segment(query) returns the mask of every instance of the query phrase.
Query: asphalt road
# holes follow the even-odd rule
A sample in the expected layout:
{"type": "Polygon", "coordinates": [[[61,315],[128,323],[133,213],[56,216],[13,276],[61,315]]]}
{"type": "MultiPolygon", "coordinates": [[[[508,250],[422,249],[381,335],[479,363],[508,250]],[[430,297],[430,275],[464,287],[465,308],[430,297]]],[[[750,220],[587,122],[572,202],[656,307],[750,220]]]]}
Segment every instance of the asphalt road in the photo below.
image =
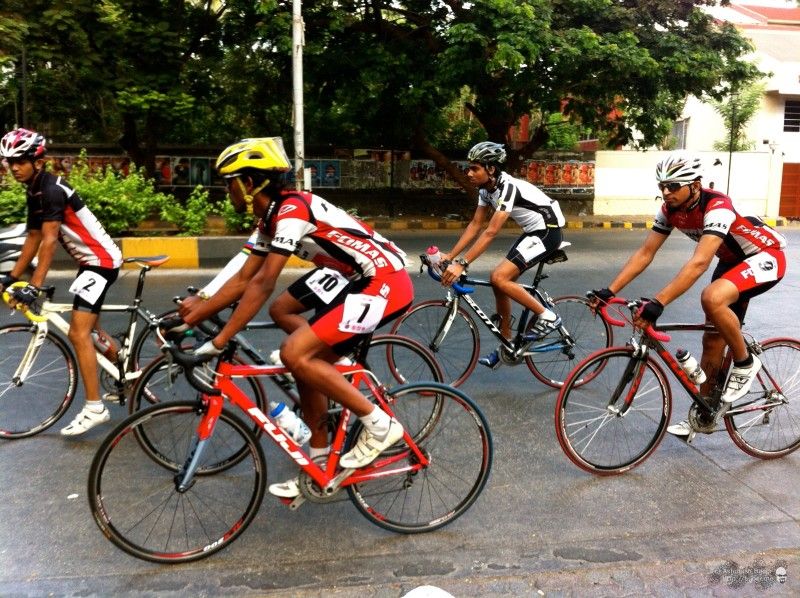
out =
{"type": "MultiPolygon", "coordinates": [[[[295,513],[267,496],[252,526],[232,546],[204,561],[180,566],[160,566],[133,559],[108,542],[93,523],[86,503],[86,470],[107,427],[100,427],[80,437],[65,440],[58,433],[80,407],[82,395],[60,423],[35,438],[0,443],[0,596],[79,596],[112,595],[177,596],[400,596],[418,586],[431,583],[457,596],[571,595],[800,595],[800,453],[773,461],[759,461],[740,452],[725,433],[699,437],[690,447],[668,436],[646,464],[622,476],[602,479],[580,471],[563,455],[554,434],[553,407],[556,393],[535,380],[525,366],[476,371],[462,388],[477,401],[488,418],[494,438],[494,469],[482,496],[462,518],[431,535],[400,536],[371,525],[346,501],[322,505],[307,503],[295,513]],[[788,571],[784,584],[777,583],[773,572],[781,565],[788,571]]],[[[616,229],[568,232],[570,261],[553,266],[545,286],[552,295],[577,294],[606,284],[646,232],[616,229]]],[[[790,270],[785,280],[766,296],[754,301],[745,327],[757,337],[800,336],[796,307],[800,302],[800,228],[785,228],[790,241],[790,270]]],[[[674,274],[693,248],[693,242],[675,234],[649,271],[629,287],[629,296],[649,296],[674,274]]],[[[149,275],[144,303],[155,312],[170,308],[169,297],[210,277],[210,272],[161,271],[149,275]]],[[[437,231],[391,235],[414,257],[433,241],[446,248],[455,241],[453,233],[437,231]]],[[[677,322],[699,319],[699,286],[671,305],[663,317],[677,322]]],[[[292,465],[267,445],[270,483],[291,476],[292,465]]],[[[514,237],[508,234],[494,243],[499,249],[472,266],[472,273],[487,273],[514,237]]],[[[426,276],[414,274],[418,300],[439,297],[443,291],[426,276]]],[[[126,273],[114,287],[114,302],[131,296],[136,273],[126,273]]],[[[675,383],[673,420],[682,419],[690,402],[675,383]]],[[[687,336],[672,343],[699,353],[699,339],[687,336]]],[[[52,275],[64,298],[71,272],[52,275]]],[[[489,311],[492,297],[479,289],[475,298],[489,311]]],[[[124,417],[123,408],[111,406],[114,422],[124,417]]],[[[280,339],[264,338],[263,347],[271,349],[280,339]]],[[[281,278],[282,289],[297,273],[281,278]]],[[[484,334],[484,351],[492,346],[484,334]]],[[[13,319],[5,312],[0,323],[13,319]]]]}

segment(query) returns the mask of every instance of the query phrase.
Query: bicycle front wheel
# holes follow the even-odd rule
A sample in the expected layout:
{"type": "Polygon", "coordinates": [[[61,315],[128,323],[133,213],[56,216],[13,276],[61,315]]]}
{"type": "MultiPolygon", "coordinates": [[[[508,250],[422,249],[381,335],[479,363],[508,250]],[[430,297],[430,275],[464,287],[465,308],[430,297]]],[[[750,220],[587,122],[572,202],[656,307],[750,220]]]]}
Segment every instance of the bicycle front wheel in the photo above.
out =
{"type": "MultiPolygon", "coordinates": [[[[199,401],[201,397],[199,392],[190,385],[181,366],[173,363],[166,357],[162,355],[147,366],[139,378],[129,401],[129,412],[133,413],[155,404],[166,404],[193,399],[199,401]]],[[[209,462],[206,466],[210,472],[218,472],[234,465],[247,456],[247,445],[238,441],[238,436],[233,435],[227,443],[220,444],[225,450],[217,449],[215,463],[209,462]]],[[[259,381],[256,377],[241,378],[239,387],[258,407],[264,413],[268,413],[267,398],[259,381]]],[[[161,449],[160,444],[149,437],[145,429],[139,435],[143,450],[152,458],[158,461],[169,462],[161,449]]],[[[259,438],[262,432],[261,426],[254,423],[249,426],[254,437],[259,438]]],[[[238,363],[238,358],[234,357],[233,361],[238,363]]],[[[225,433],[217,430],[220,435],[225,433]]]]}
{"type": "Polygon", "coordinates": [[[192,457],[198,425],[203,415],[201,403],[186,401],[153,406],[127,417],[102,442],[91,464],[88,483],[89,504],[95,521],[106,537],[125,552],[140,559],[162,563],[176,563],[198,560],[222,549],[235,540],[248,526],[256,514],[264,495],[266,476],[266,462],[258,442],[240,419],[223,409],[210,438],[200,453],[198,469],[188,490],[180,491],[176,488],[180,472],[192,457]],[[216,475],[207,475],[221,451],[227,451],[226,443],[233,437],[247,448],[246,455],[236,466],[216,475]],[[166,461],[142,458],[141,437],[157,444],[166,461]]]}
{"type": "Polygon", "coordinates": [[[0,438],[14,439],[32,436],[49,428],[68,410],[74,398],[77,382],[77,366],[71,350],[62,338],[48,331],[41,344],[34,349],[35,354],[26,373],[19,372],[22,360],[35,340],[36,327],[21,325],[8,325],[0,329],[0,346],[2,350],[0,357],[0,438]]]}
{"type": "MultiPolygon", "coordinates": [[[[525,358],[527,366],[538,380],[551,387],[560,388],[573,368],[590,354],[600,349],[611,347],[613,340],[613,334],[610,326],[604,319],[593,312],[586,298],[575,296],[565,296],[554,299],[552,308],[562,319],[562,327],[542,340],[535,343],[531,348],[534,353],[525,358]]],[[[584,383],[597,374],[598,370],[586,370],[584,379],[577,381],[576,384],[584,383]]],[[[598,369],[603,363],[597,363],[598,369]]],[[[536,322],[532,320],[531,326],[536,322]]]]}
{"type": "Polygon", "coordinates": [[[761,344],[763,351],[758,356],[762,363],[762,368],[746,396],[732,406],[724,418],[727,431],[737,446],[746,453],[754,457],[765,459],[777,458],[790,453],[800,447],[800,342],[793,339],[771,339],[761,344]]]}
{"type": "Polygon", "coordinates": [[[578,365],[568,377],[558,396],[555,411],[555,422],[558,441],[565,454],[580,468],[595,474],[618,474],[628,471],[648,458],[663,438],[671,413],[671,393],[664,371],[651,359],[642,360],[634,357],[632,348],[616,347],[596,352],[578,365]]]}
{"type": "Polygon", "coordinates": [[[395,322],[390,332],[416,340],[433,353],[441,368],[446,383],[456,387],[463,383],[475,369],[480,349],[480,341],[479,332],[474,321],[464,309],[459,307],[452,322],[446,327],[446,321],[450,308],[446,300],[431,300],[422,302],[414,306],[395,322]]]}
{"type": "MultiPolygon", "coordinates": [[[[481,411],[466,395],[451,387],[440,384],[420,383],[398,387],[386,396],[391,409],[429,461],[427,467],[417,468],[419,461],[403,440],[379,457],[372,468],[369,479],[347,487],[351,500],[365,517],[383,528],[402,533],[415,533],[431,531],[454,521],[473,504],[484,487],[491,469],[493,450],[491,435],[486,421],[481,411]],[[437,415],[434,426],[428,426],[434,411],[437,415]]],[[[358,424],[349,433],[347,447],[354,444],[361,428],[358,424]]]]}

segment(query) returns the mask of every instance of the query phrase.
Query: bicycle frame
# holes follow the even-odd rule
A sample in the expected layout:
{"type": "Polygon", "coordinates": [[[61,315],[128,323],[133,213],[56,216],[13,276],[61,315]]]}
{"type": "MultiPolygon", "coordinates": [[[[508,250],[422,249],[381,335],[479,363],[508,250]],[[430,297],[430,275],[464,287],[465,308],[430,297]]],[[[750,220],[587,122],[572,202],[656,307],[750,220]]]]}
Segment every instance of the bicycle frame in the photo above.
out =
{"type": "MultiPolygon", "coordinates": [[[[489,281],[469,278],[465,276],[457,284],[447,291],[447,302],[449,310],[434,338],[433,344],[439,345],[447,334],[457,314],[462,299],[480,319],[491,333],[506,350],[511,354],[515,353],[518,348],[513,340],[506,339],[492,320],[470,295],[474,290],[463,285],[483,286],[488,287],[492,286],[489,281]]],[[[552,304],[552,299],[545,290],[539,288],[540,282],[548,276],[543,273],[544,264],[551,262],[542,261],[538,264],[532,285],[518,283],[542,304],[547,305],[552,304]]],[[[561,350],[565,345],[565,338],[569,338],[562,326],[563,338],[548,340],[534,346],[529,347],[516,357],[523,357],[546,352],[561,350]]],[[[530,315],[530,309],[524,306],[517,325],[517,339],[524,334],[530,315]]],[[[432,270],[429,266],[429,275],[436,277],[432,270]]],[[[564,260],[557,260],[555,255],[552,263],[564,260]]]]}
{"type": "MultiPolygon", "coordinates": [[[[406,450],[394,455],[382,456],[370,465],[358,470],[346,469],[335,474],[343,450],[351,415],[348,409],[342,408],[324,468],[314,462],[292,438],[284,433],[236,384],[232,378],[263,376],[276,376],[288,374],[289,370],[285,366],[275,365],[238,365],[222,360],[214,372],[213,393],[203,393],[201,400],[209,406],[198,427],[197,442],[189,453],[189,460],[179,473],[176,483],[179,490],[190,487],[205,444],[212,435],[223,406],[225,399],[242,411],[256,424],[321,488],[326,496],[332,495],[340,488],[382,477],[417,471],[426,467],[429,462],[428,458],[419,448],[406,430],[403,439],[416,457],[415,464],[389,470],[384,469],[408,456],[406,450]]],[[[371,373],[359,364],[334,366],[343,375],[352,377],[351,384],[357,388],[364,384],[383,410],[390,415],[395,416],[384,398],[384,389],[371,373]]],[[[281,499],[293,509],[297,509],[306,499],[302,494],[294,499],[281,499]]],[[[194,385],[196,372],[189,374],[189,381],[194,385]]]]}
{"type": "MultiPolygon", "coordinates": [[[[137,262],[141,268],[133,301],[131,305],[117,304],[103,305],[100,312],[121,313],[126,312],[130,314],[127,330],[119,351],[118,362],[113,362],[95,348],[95,355],[98,365],[118,383],[122,385],[128,384],[139,377],[141,371],[128,372],[131,356],[130,350],[136,335],[138,320],[142,319],[150,325],[157,325],[157,317],[149,311],[141,307],[145,275],[153,266],[143,262],[144,258],[127,258],[126,263],[137,262]]],[[[39,316],[31,320],[31,326],[36,330],[15,374],[15,380],[24,381],[36,358],[51,324],[65,336],[69,335],[70,323],[60,314],[73,311],[72,303],[55,303],[51,300],[56,287],[45,287],[45,299],[42,303],[39,316]]]]}
{"type": "MultiPolygon", "coordinates": [[[[723,406],[719,401],[722,390],[723,377],[729,366],[732,358],[730,352],[726,351],[712,395],[707,397],[700,394],[699,387],[687,375],[664,343],[671,339],[669,332],[712,332],[717,330],[713,324],[665,323],[656,325],[641,332],[640,343],[634,335],[628,343],[634,350],[634,357],[626,369],[620,383],[608,402],[610,410],[618,400],[622,388],[635,377],[637,383],[632,385],[619,412],[622,416],[629,409],[638,390],[638,383],[641,379],[638,374],[646,359],[648,352],[652,351],[656,353],[686,391],[692,401],[710,415],[726,417],[756,410],[763,410],[763,407],[749,408],[745,406],[733,408],[726,404],[723,406]]],[[[774,378],[765,368],[759,372],[757,380],[765,376],[780,393],[780,386],[774,378]]],[[[608,306],[602,308],[603,317],[610,323],[617,326],[624,326],[626,322],[610,317],[606,311],[608,306]]],[[[746,342],[754,353],[760,353],[758,342],[751,338],[746,342]]],[[[610,303],[624,303],[630,307],[627,301],[614,299],[610,303]]]]}

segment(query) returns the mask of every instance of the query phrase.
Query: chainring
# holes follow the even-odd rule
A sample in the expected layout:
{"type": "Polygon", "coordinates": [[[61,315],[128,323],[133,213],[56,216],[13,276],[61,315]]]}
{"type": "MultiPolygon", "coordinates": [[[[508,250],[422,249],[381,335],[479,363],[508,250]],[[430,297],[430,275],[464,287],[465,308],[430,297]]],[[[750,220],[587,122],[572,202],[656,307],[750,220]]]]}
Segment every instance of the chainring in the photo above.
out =
{"type": "Polygon", "coordinates": [[[694,402],[690,408],[687,418],[693,430],[700,433],[709,434],[713,433],[717,427],[717,422],[713,416],[705,412],[694,402]]]}
{"type": "MultiPolygon", "coordinates": [[[[298,476],[298,486],[303,497],[310,502],[319,503],[332,502],[333,498],[338,500],[337,494],[341,488],[329,495],[325,494],[322,489],[318,485],[306,472],[301,470],[298,476]]],[[[329,455],[322,455],[312,460],[322,468],[327,461],[329,455]]]]}

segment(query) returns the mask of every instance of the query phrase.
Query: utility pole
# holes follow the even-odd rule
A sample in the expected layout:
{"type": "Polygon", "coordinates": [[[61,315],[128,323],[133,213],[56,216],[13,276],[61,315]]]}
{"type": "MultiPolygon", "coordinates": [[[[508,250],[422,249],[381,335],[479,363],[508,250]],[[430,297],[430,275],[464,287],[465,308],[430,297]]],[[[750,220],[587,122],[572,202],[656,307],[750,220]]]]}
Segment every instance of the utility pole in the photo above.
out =
{"type": "Polygon", "coordinates": [[[728,170],[726,191],[726,195],[729,195],[730,191],[730,184],[732,160],[733,148],[734,148],[735,130],[736,104],[737,95],[732,93],[731,100],[731,123],[729,145],[729,155],[728,170]]]}
{"type": "Polygon", "coordinates": [[[23,43],[22,47],[21,64],[21,89],[22,93],[21,120],[23,128],[28,128],[27,117],[27,106],[28,102],[27,97],[27,61],[25,44],[23,43]]]}
{"type": "Polygon", "coordinates": [[[302,63],[304,40],[304,25],[302,17],[302,0],[293,0],[292,36],[293,44],[293,55],[292,59],[293,69],[293,90],[294,124],[295,170],[295,183],[297,191],[306,187],[310,188],[310,184],[305,186],[304,149],[304,123],[303,100],[303,67],[302,63]]]}

